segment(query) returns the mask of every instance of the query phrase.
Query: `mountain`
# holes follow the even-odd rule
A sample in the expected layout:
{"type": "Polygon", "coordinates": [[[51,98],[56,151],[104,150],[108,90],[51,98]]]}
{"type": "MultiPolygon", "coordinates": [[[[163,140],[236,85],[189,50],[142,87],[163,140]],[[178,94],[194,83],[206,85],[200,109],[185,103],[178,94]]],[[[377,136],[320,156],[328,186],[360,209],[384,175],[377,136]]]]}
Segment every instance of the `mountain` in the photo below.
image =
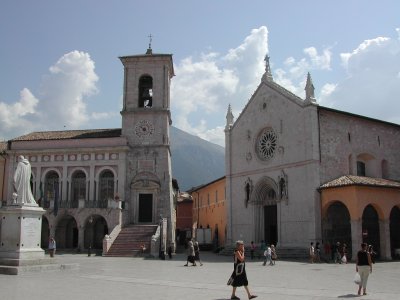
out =
{"type": "Polygon", "coordinates": [[[173,178],[177,179],[179,187],[181,191],[186,191],[193,187],[208,183],[216,179],[225,175],[225,149],[218,145],[211,143],[196,136],[187,133],[175,127],[170,126],[172,172],[173,178]]]}

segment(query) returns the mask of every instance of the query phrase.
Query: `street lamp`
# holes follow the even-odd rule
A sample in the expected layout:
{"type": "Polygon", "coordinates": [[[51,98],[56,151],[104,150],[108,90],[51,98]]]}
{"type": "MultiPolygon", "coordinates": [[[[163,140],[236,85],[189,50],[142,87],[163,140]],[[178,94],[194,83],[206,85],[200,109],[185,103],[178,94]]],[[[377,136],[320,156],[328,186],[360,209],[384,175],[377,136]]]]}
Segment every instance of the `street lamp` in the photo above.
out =
{"type": "Polygon", "coordinates": [[[93,238],[93,232],[92,228],[93,218],[91,215],[88,221],[89,225],[88,232],[88,234],[90,230],[89,239],[88,256],[89,258],[91,255],[91,250],[93,238]]]}
{"type": "Polygon", "coordinates": [[[163,260],[165,260],[165,253],[164,253],[162,245],[163,241],[163,218],[161,214],[160,215],[160,235],[159,252],[159,258],[163,260]]]}

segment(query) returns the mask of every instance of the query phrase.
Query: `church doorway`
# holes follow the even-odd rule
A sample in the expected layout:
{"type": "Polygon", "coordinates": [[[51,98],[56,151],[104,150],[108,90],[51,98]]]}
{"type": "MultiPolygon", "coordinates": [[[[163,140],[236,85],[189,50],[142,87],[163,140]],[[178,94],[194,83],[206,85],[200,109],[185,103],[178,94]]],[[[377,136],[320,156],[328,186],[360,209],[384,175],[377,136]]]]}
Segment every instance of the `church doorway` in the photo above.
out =
{"type": "Polygon", "coordinates": [[[151,223],[153,220],[152,215],[153,217],[153,195],[151,194],[139,194],[139,217],[138,219],[139,223],[151,223]]]}
{"type": "Polygon", "coordinates": [[[395,206],[392,210],[390,214],[390,238],[391,250],[392,258],[395,259],[400,259],[400,211],[399,207],[395,206]]]}
{"type": "Polygon", "coordinates": [[[268,245],[269,244],[277,245],[278,240],[277,219],[277,206],[276,204],[274,205],[270,205],[264,206],[264,239],[268,245]]]}
{"type": "Polygon", "coordinates": [[[377,252],[377,256],[380,256],[380,244],[379,223],[379,219],[378,214],[375,209],[372,205],[368,205],[364,210],[362,217],[362,226],[363,238],[363,242],[373,246],[375,252],[377,252]]]}

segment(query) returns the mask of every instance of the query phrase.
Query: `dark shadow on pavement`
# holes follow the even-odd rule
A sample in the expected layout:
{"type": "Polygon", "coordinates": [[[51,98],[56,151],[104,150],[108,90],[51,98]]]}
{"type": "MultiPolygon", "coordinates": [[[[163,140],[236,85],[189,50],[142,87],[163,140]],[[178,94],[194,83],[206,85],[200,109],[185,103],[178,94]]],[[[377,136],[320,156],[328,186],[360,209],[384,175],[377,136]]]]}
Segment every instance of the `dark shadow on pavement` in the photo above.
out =
{"type": "Polygon", "coordinates": [[[355,294],[346,294],[348,295],[343,295],[337,297],[339,298],[346,298],[361,297],[359,295],[355,294]]]}

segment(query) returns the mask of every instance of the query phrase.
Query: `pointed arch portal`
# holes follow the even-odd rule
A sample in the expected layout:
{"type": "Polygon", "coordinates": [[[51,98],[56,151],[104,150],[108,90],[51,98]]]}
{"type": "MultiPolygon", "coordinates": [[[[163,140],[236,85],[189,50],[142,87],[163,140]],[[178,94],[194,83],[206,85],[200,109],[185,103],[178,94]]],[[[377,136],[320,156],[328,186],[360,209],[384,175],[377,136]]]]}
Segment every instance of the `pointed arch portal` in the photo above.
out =
{"type": "Polygon", "coordinates": [[[254,220],[255,236],[254,238],[257,243],[263,240],[267,243],[276,245],[278,241],[278,218],[277,195],[277,185],[274,180],[268,177],[264,177],[255,186],[250,202],[253,206],[254,212],[254,220]]]}

